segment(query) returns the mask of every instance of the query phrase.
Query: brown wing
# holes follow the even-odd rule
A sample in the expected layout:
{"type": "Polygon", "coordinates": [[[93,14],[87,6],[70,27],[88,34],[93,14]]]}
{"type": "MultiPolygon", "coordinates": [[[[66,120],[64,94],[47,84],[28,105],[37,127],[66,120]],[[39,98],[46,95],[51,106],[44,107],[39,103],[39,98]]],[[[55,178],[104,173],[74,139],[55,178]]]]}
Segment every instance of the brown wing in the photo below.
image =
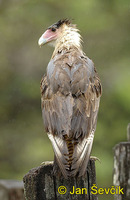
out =
{"type": "MultiPolygon", "coordinates": [[[[79,170],[79,176],[80,176],[84,175],[89,159],[92,147],[95,129],[96,129],[97,120],[97,116],[98,112],[100,99],[101,93],[101,85],[98,76],[94,76],[92,81],[90,77],[90,79],[88,87],[85,93],[81,94],[78,98],[75,98],[74,109],[73,115],[72,118],[72,132],[74,137],[78,140],[77,144],[75,144],[73,155],[72,169],[73,169],[71,174],[75,176],[75,175],[79,170]]],[[[95,75],[97,75],[96,72],[95,75]]]]}
{"type": "Polygon", "coordinates": [[[46,130],[51,141],[53,146],[57,162],[65,178],[69,176],[75,176],[79,171],[79,176],[83,175],[86,169],[90,154],[92,146],[94,133],[96,127],[97,117],[98,110],[101,93],[101,85],[97,73],[94,68],[92,61],[89,59],[84,57],[80,52],[75,51],[63,53],[52,60],[50,62],[47,69],[47,76],[44,76],[41,83],[42,105],[42,111],[46,130]]]}
{"type": "Polygon", "coordinates": [[[71,127],[71,120],[73,104],[73,99],[70,95],[66,95],[66,96],[62,94],[58,91],[55,93],[53,93],[51,88],[47,80],[47,76],[44,76],[41,83],[41,89],[42,113],[44,121],[45,128],[48,133],[48,136],[52,143],[56,159],[57,162],[65,178],[67,178],[66,167],[67,161],[67,155],[69,154],[66,142],[66,140],[64,140],[64,135],[70,131],[71,127]]]}

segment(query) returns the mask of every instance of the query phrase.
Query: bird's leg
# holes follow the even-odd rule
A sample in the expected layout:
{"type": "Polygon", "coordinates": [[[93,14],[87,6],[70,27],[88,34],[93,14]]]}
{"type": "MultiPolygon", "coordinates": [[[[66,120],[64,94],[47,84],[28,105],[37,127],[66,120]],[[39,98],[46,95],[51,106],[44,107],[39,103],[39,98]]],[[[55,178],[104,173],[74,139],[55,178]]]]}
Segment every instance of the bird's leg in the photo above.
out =
{"type": "Polygon", "coordinates": [[[95,161],[97,161],[98,160],[101,164],[101,160],[97,157],[93,156],[90,156],[90,160],[91,159],[95,161]]]}

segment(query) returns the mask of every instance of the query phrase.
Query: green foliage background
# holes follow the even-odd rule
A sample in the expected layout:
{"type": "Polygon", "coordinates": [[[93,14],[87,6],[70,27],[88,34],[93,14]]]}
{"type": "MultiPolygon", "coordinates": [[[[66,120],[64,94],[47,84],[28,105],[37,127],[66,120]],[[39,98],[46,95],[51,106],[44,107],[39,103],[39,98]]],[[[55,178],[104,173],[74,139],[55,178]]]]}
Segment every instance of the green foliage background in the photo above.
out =
{"type": "MultiPolygon", "coordinates": [[[[51,47],[45,46],[41,49],[37,45],[38,39],[48,26],[62,18],[69,18],[74,20],[78,27],[83,38],[83,48],[89,58],[93,60],[100,76],[103,87],[103,94],[101,100],[100,108],[92,155],[99,157],[102,164],[96,162],[97,180],[98,187],[109,187],[112,185],[113,163],[113,147],[118,143],[122,141],[126,141],[126,127],[130,120],[130,53],[130,28],[129,24],[130,12],[130,7],[129,0],[74,0],[68,0],[64,1],[60,0],[0,0],[0,119],[0,178],[5,179],[20,179],[32,168],[38,166],[42,161],[53,160],[53,152],[50,142],[45,133],[41,115],[40,100],[40,81],[45,71],[53,50],[51,47]]],[[[102,195],[98,198],[109,200],[115,198],[112,196],[102,195]]]]}

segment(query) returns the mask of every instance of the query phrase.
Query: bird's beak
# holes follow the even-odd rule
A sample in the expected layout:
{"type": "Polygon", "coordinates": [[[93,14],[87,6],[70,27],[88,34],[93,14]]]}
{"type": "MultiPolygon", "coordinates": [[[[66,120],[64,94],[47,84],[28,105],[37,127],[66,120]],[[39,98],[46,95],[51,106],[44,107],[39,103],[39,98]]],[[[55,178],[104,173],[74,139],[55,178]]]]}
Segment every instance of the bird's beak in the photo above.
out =
{"type": "Polygon", "coordinates": [[[47,40],[44,35],[45,33],[39,38],[38,43],[38,45],[41,46],[47,43],[47,40]]]}
{"type": "Polygon", "coordinates": [[[56,40],[57,36],[57,34],[55,31],[54,33],[49,29],[47,29],[42,35],[39,39],[38,41],[38,45],[41,46],[54,40],[56,40]]]}

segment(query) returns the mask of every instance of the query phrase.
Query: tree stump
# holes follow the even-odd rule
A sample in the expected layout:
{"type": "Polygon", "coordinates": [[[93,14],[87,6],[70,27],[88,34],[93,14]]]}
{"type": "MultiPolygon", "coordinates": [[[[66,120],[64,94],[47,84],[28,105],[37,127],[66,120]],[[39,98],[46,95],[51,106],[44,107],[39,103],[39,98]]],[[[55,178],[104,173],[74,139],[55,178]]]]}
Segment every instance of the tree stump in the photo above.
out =
{"type": "Polygon", "coordinates": [[[130,200],[130,124],[128,124],[127,130],[127,134],[128,142],[122,142],[116,145],[114,149],[115,153],[114,158],[114,169],[113,182],[115,186],[121,186],[119,187],[123,188],[123,193],[125,194],[115,194],[115,200],[130,200]]]}
{"type": "Polygon", "coordinates": [[[25,199],[24,196],[23,182],[22,181],[8,180],[0,180],[0,200],[23,200],[25,199]]]}
{"type": "Polygon", "coordinates": [[[85,176],[81,178],[82,177],[73,178],[66,180],[62,177],[55,177],[53,174],[53,162],[46,162],[42,165],[36,168],[32,169],[25,175],[23,179],[24,183],[24,187],[25,195],[26,200],[98,200],[97,196],[92,194],[91,193],[91,188],[96,182],[95,168],[95,164],[94,160],[90,160],[86,172],[85,176]],[[74,189],[74,194],[72,194],[74,189]]]}

